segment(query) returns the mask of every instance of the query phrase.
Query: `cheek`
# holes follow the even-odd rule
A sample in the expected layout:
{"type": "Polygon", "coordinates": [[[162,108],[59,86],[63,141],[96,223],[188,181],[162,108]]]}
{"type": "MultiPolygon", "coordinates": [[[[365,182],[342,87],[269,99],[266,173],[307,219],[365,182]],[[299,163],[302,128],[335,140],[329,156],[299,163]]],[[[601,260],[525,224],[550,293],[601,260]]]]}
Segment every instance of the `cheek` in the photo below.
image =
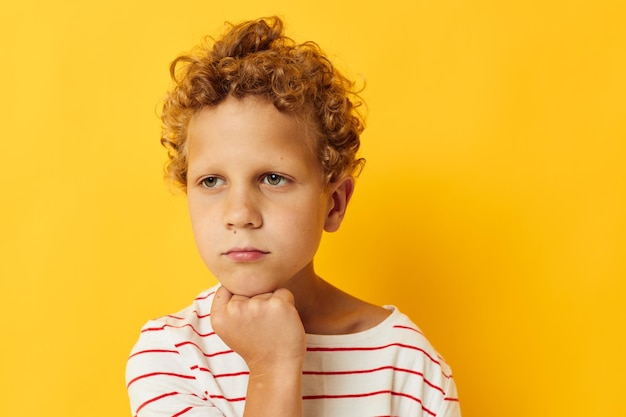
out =
{"type": "Polygon", "coordinates": [[[197,239],[200,236],[202,229],[206,228],[203,225],[206,220],[202,218],[199,214],[195,209],[190,207],[189,214],[192,230],[197,239]]]}
{"type": "Polygon", "coordinates": [[[218,225],[217,216],[208,206],[199,204],[193,201],[190,201],[188,206],[189,216],[194,236],[197,243],[201,244],[210,240],[218,225]]]}
{"type": "Polygon", "coordinates": [[[309,240],[321,237],[325,220],[325,216],[323,211],[319,204],[311,202],[310,204],[304,204],[298,207],[294,207],[290,210],[284,211],[281,217],[282,230],[289,235],[293,235],[295,239],[300,239],[304,240],[304,236],[309,240]]]}

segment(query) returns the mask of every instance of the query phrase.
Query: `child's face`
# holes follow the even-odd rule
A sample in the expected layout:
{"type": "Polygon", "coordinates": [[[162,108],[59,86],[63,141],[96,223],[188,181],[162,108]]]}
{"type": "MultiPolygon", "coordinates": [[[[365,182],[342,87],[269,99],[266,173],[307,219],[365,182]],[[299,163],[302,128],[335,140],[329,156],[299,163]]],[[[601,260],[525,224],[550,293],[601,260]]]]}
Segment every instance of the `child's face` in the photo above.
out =
{"type": "Polygon", "coordinates": [[[300,280],[314,277],[312,261],[318,248],[323,230],[333,203],[324,186],[321,165],[307,148],[304,130],[293,116],[279,112],[269,101],[252,96],[241,100],[229,98],[217,106],[203,109],[193,118],[188,131],[188,179],[187,190],[189,210],[197,247],[204,262],[219,281],[232,293],[250,296],[297,284],[300,280]]]}

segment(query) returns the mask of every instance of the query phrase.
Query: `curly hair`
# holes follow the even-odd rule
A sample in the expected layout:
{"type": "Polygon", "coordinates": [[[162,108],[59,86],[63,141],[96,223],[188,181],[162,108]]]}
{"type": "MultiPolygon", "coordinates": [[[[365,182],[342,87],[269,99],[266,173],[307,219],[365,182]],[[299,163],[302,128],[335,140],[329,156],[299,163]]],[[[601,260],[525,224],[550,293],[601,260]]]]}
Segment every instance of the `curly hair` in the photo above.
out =
{"type": "Polygon", "coordinates": [[[354,87],[354,83],[337,70],[317,44],[310,42],[298,44],[283,34],[283,23],[277,16],[232,25],[223,37],[212,44],[202,45],[188,54],[180,56],[170,64],[170,73],[175,85],[165,98],[161,115],[163,125],[161,143],[168,151],[168,162],[165,168],[166,175],[185,191],[187,180],[187,152],[186,148],[187,130],[191,118],[204,107],[217,105],[230,96],[240,98],[250,95],[265,97],[280,111],[292,113],[302,122],[313,141],[312,148],[321,164],[327,185],[347,175],[358,176],[365,161],[357,156],[360,145],[360,135],[364,128],[364,120],[357,108],[363,104],[354,87]]]}

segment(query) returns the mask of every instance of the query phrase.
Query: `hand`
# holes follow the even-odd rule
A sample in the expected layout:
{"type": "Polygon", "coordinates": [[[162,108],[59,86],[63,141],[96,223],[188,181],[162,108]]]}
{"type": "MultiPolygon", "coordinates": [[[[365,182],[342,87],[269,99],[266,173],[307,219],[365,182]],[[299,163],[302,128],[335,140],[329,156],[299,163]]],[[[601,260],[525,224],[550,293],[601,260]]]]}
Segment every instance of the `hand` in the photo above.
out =
{"type": "Polygon", "coordinates": [[[263,374],[267,372],[271,373],[296,367],[300,373],[306,349],[306,341],[304,329],[296,309],[292,293],[286,289],[279,289],[274,292],[261,294],[251,297],[234,295],[222,286],[216,292],[213,302],[211,314],[211,322],[216,333],[225,343],[245,360],[252,373],[263,374]]]}

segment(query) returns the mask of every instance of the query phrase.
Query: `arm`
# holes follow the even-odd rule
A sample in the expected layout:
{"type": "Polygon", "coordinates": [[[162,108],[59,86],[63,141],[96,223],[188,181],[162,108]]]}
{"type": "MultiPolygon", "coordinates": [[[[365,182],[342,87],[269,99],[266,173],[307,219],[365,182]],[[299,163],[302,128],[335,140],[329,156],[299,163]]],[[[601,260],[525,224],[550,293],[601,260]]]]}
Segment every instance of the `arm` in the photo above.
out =
{"type": "Polygon", "coordinates": [[[306,344],[304,329],[294,305],[293,295],[287,289],[280,289],[272,293],[262,294],[250,298],[231,294],[223,287],[219,287],[214,299],[211,314],[211,319],[214,330],[227,344],[245,360],[250,370],[244,417],[298,417],[302,415],[301,376],[306,344]]]}

